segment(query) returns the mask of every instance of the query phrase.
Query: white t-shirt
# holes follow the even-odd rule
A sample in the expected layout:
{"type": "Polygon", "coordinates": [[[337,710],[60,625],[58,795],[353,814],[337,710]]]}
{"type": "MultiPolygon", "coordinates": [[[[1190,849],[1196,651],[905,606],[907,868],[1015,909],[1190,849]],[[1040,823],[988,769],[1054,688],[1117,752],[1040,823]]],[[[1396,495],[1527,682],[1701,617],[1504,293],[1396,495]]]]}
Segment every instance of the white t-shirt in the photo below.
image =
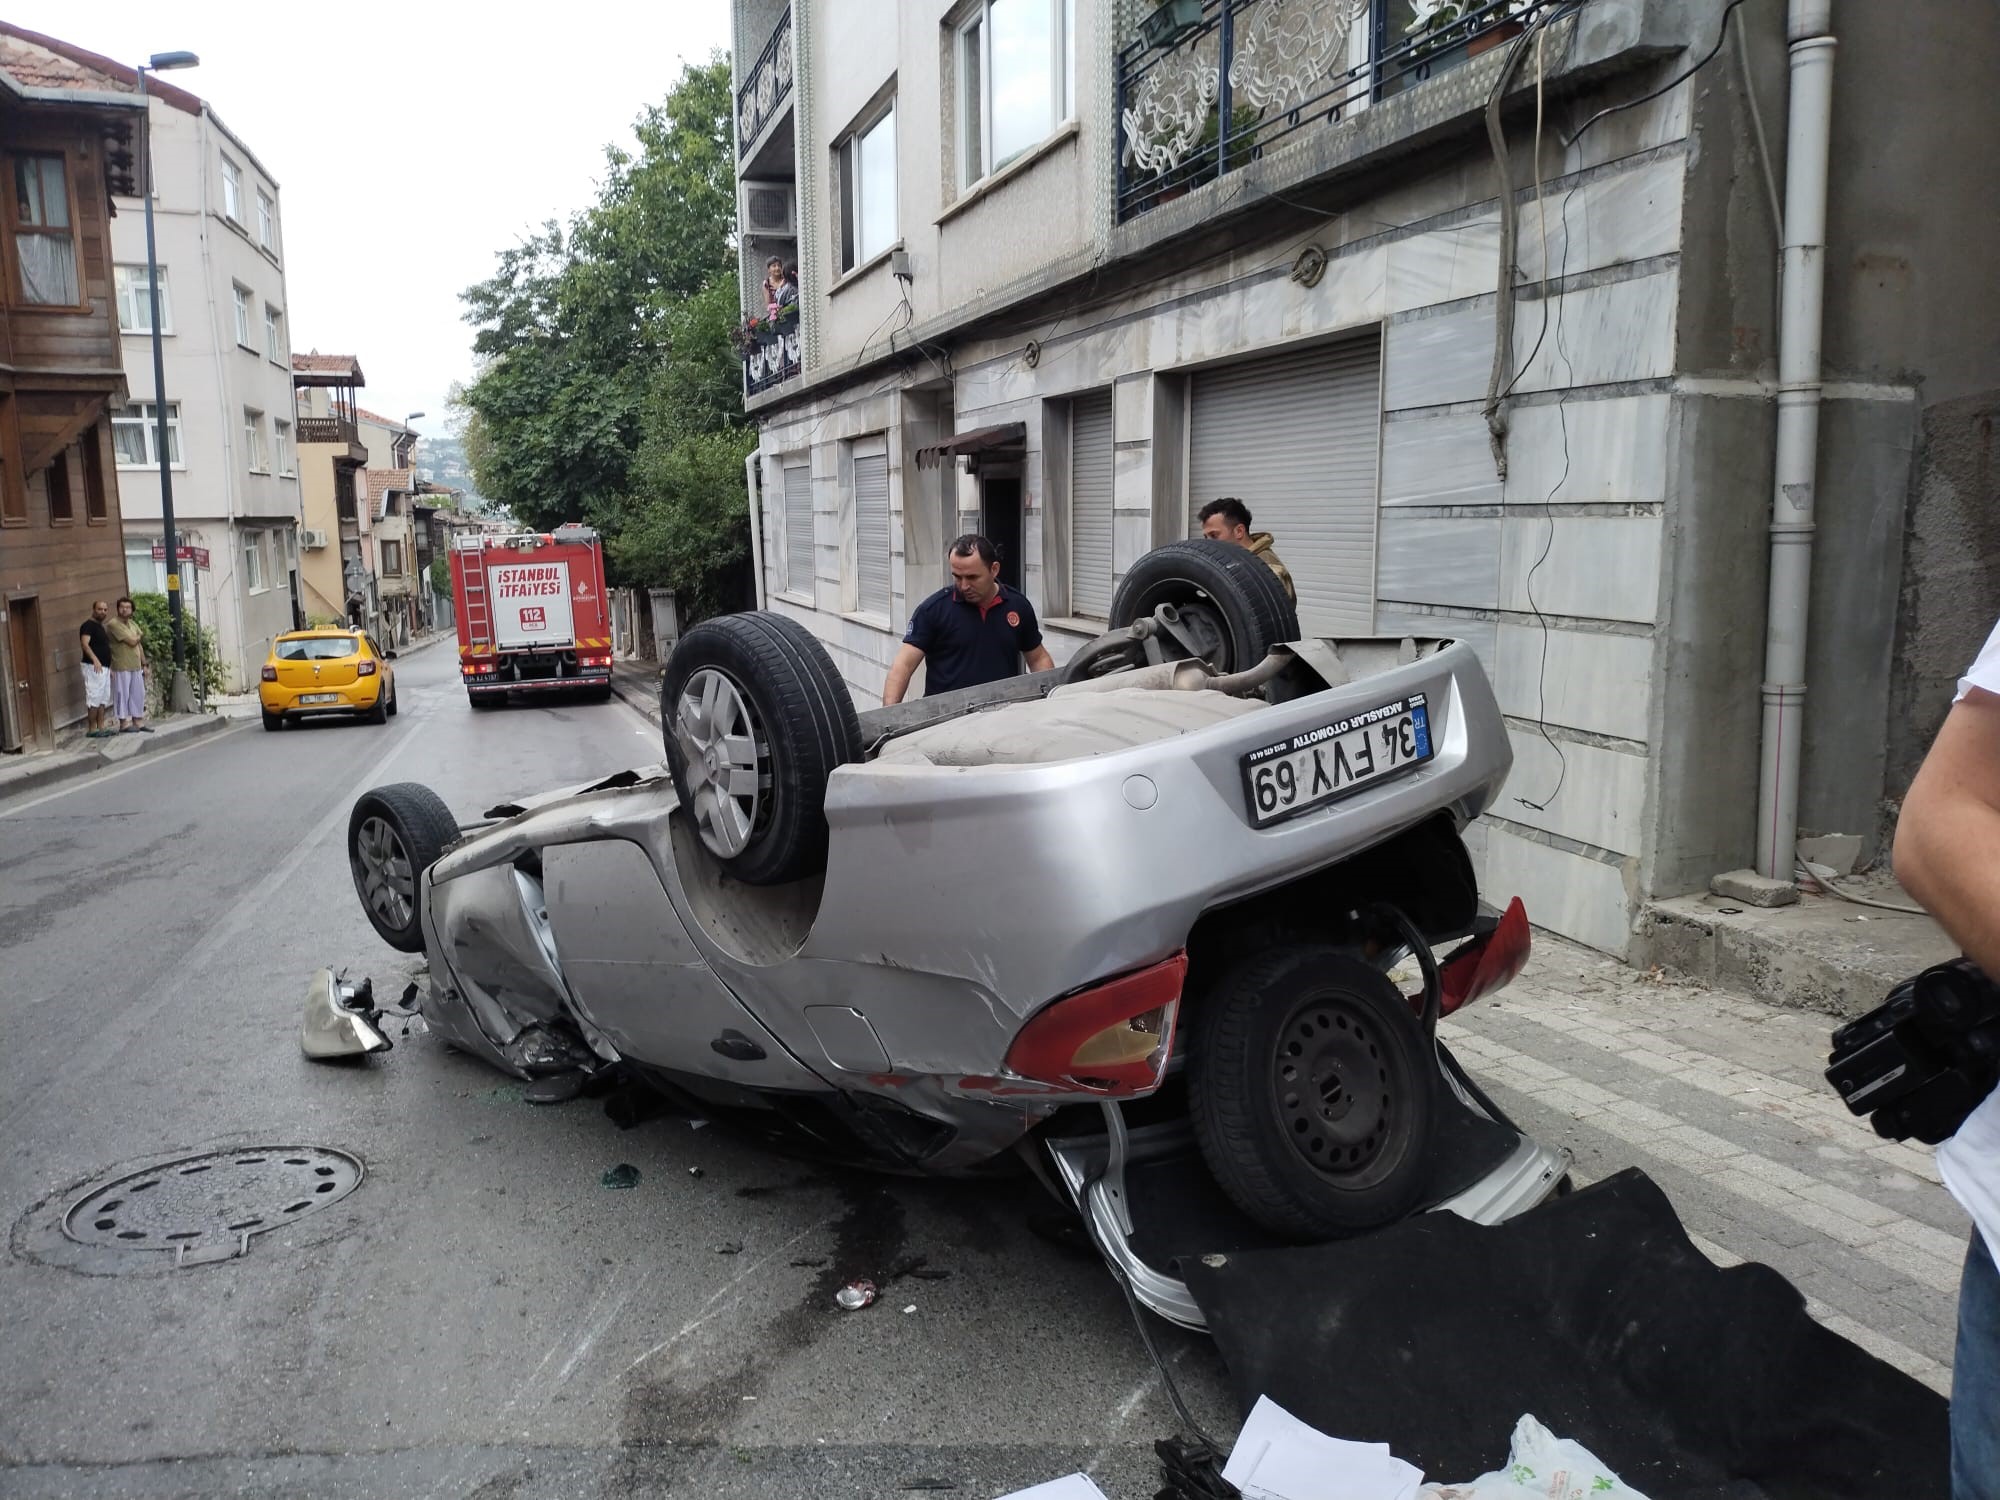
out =
{"type": "MultiPolygon", "coordinates": [[[[1956,1134],[1937,1147],[1936,1158],[1944,1184],[1974,1220],[1996,1262],[2000,1262],[2000,1088],[1996,1090],[1962,1122],[1956,1134]]],[[[2000,696],[2000,625],[1996,627],[1974,663],[1958,684],[1957,699],[1962,699],[1974,687],[2000,696]]]]}

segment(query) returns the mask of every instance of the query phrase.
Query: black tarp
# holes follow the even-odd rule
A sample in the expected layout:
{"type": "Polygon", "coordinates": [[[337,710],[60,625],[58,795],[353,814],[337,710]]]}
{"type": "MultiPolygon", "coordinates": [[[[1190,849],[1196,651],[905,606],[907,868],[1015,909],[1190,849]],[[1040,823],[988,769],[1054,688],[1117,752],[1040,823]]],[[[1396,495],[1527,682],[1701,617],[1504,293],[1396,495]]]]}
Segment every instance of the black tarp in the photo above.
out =
{"type": "Polygon", "coordinates": [[[1385,1442],[1434,1480],[1463,1481],[1504,1465],[1510,1432],[1523,1412],[1587,1447],[1651,1500],[1944,1500],[1949,1493],[1946,1400],[1813,1320],[1796,1288],[1766,1265],[1718,1268],[1693,1246],[1661,1189],[1631,1169],[1498,1226],[1478,1226],[1449,1213],[1427,1213],[1375,1234],[1333,1244],[1231,1253],[1216,1267],[1191,1256],[1180,1265],[1224,1357],[1243,1413],[1265,1394],[1303,1421],[1340,1438],[1385,1442]]]}

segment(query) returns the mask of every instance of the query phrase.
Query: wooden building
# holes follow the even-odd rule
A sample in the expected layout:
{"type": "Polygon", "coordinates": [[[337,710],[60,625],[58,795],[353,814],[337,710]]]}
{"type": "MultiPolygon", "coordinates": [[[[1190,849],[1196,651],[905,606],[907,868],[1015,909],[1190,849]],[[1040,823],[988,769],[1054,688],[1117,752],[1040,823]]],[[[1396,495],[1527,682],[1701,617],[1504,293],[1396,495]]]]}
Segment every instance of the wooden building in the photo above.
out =
{"type": "Polygon", "coordinates": [[[0,36],[0,613],[0,749],[47,746],[59,728],[85,717],[78,630],[95,598],[113,599],[127,591],[110,411],[126,397],[109,234],[113,193],[133,194],[144,116],[137,94],[116,79],[0,36]]]}

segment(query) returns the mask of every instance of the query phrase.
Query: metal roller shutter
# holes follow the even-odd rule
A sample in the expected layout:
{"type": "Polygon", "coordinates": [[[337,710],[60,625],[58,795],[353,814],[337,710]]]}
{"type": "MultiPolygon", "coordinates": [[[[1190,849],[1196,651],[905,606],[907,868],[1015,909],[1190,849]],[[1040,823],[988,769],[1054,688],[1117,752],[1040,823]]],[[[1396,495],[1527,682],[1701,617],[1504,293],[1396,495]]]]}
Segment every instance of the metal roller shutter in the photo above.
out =
{"type": "Polygon", "coordinates": [[[1113,409],[1110,391],[1076,397],[1071,403],[1070,559],[1070,614],[1097,618],[1108,618],[1113,582],[1113,409]]]}
{"type": "Polygon", "coordinates": [[[886,444],[879,439],[869,444],[857,443],[853,459],[853,481],[856,527],[856,551],[859,609],[865,612],[887,615],[891,609],[890,508],[886,444]]]}
{"type": "Polygon", "coordinates": [[[1285,351],[1195,375],[1192,381],[1189,472],[1190,521],[1212,499],[1235,495],[1253,512],[1253,531],[1269,532],[1296,585],[1301,626],[1309,634],[1367,633],[1373,629],[1380,405],[1380,339],[1370,338],[1285,351]]]}
{"type": "Polygon", "coordinates": [[[814,527],[810,467],[803,463],[784,467],[784,510],[786,533],[786,571],[784,585],[785,591],[810,597],[814,594],[814,527]]]}

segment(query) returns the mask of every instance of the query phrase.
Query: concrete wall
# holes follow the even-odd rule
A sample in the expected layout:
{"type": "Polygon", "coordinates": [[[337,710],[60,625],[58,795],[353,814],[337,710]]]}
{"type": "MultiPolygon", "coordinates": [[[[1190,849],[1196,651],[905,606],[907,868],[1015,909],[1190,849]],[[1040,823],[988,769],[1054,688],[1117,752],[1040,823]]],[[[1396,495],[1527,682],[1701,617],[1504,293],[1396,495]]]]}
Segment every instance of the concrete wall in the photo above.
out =
{"type": "MultiPolygon", "coordinates": [[[[256,194],[260,188],[280,203],[279,189],[253,156],[209,114],[191,115],[157,99],[151,105],[158,194],[155,205],[157,253],[170,303],[163,338],[167,399],[179,406],[181,465],[172,475],[177,526],[212,552],[212,570],[202,578],[204,625],[215,628],[232,689],[254,680],[274,632],[290,627],[290,594],[282,587],[251,592],[243,572],[236,524],[245,519],[286,532],[299,521],[300,497],[297,475],[278,472],[273,423],[294,421],[288,316],[275,360],[266,351],[263,312],[267,303],[288,314],[282,250],[282,205],[273,250],[257,243],[256,194]],[[225,153],[242,170],[241,224],[223,216],[222,160],[225,153]],[[232,288],[249,288],[254,308],[249,347],[238,345],[232,288]],[[262,413],[265,464],[253,471],[244,428],[246,408],[262,413]]],[[[120,465],[119,484],[129,541],[149,541],[160,534],[161,499],[157,468],[120,465]]],[[[144,206],[139,199],[120,199],[112,228],[114,256],[120,265],[145,266],[144,206]]],[[[150,335],[125,334],[125,366],[132,402],[151,402],[154,388],[150,335]]]]}

